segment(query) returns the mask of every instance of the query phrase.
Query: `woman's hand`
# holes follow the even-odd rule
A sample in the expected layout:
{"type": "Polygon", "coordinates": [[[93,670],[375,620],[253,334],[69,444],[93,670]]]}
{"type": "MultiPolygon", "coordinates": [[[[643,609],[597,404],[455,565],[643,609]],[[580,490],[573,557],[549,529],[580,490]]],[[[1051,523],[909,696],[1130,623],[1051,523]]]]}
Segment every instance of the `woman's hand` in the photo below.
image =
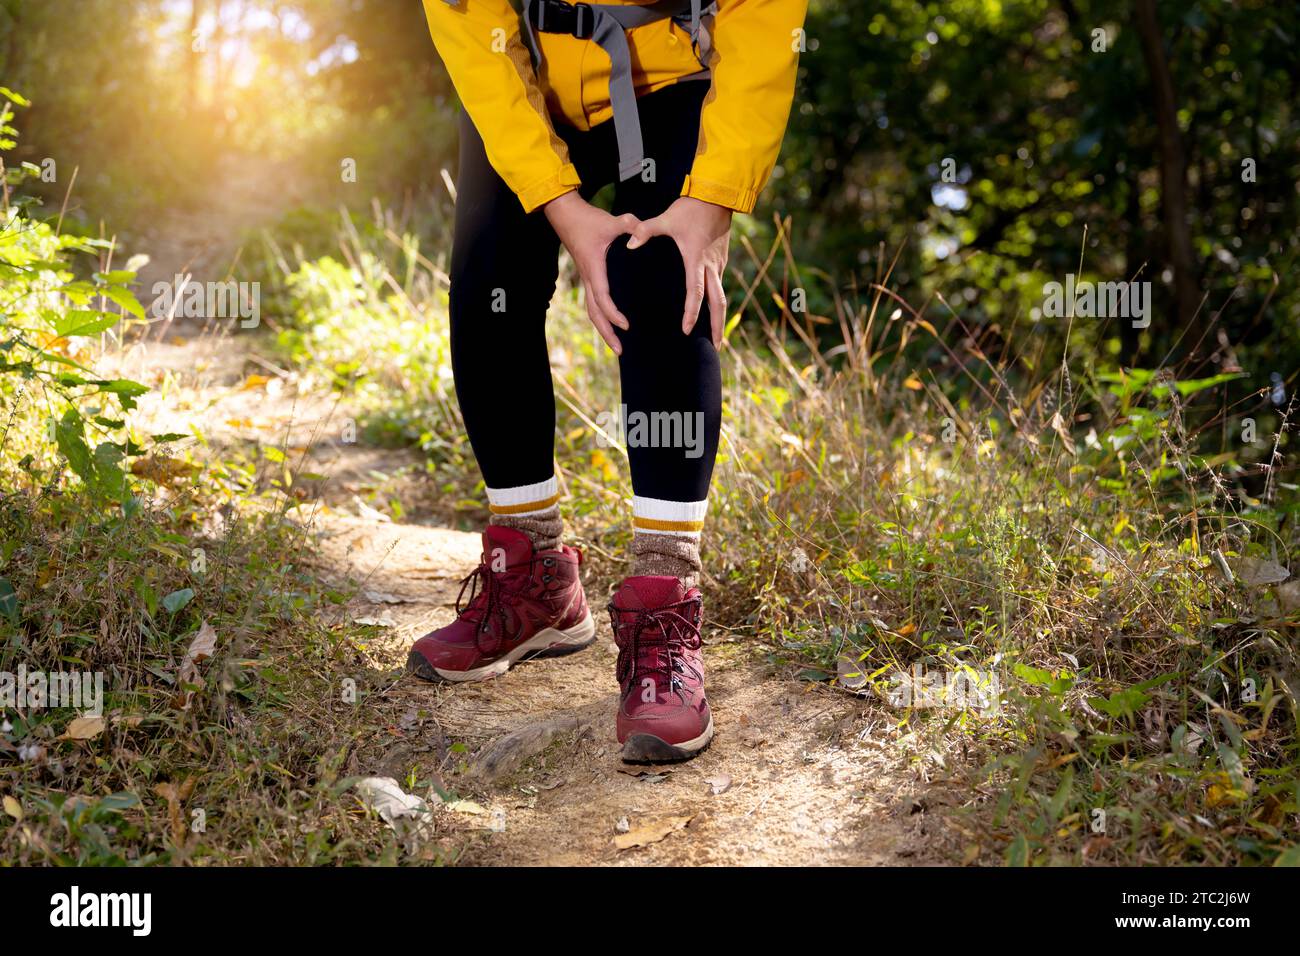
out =
{"type": "Polygon", "coordinates": [[[620,356],[622,347],[613,329],[613,325],[626,331],[630,325],[610,296],[605,255],[612,242],[640,225],[640,220],[630,214],[615,217],[588,203],[575,191],[570,191],[543,206],[547,219],[576,264],[585,290],[586,307],[590,321],[615,354],[620,356]]]}
{"type": "Polygon", "coordinates": [[[711,336],[715,348],[720,348],[726,315],[726,301],[722,283],[722,275],[727,262],[732,210],[689,197],[680,197],[660,216],[641,222],[631,230],[633,238],[628,242],[628,249],[636,249],[655,235],[669,236],[676,242],[684,262],[687,278],[685,311],[682,317],[682,331],[689,335],[697,322],[701,305],[707,295],[711,316],[711,336]]]}

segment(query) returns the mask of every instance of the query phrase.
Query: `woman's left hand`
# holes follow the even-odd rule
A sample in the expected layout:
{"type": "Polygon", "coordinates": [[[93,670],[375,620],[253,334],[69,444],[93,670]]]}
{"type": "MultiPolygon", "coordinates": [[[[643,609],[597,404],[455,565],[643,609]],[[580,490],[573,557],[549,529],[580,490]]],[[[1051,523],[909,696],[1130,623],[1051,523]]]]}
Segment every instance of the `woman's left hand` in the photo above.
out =
{"type": "Polygon", "coordinates": [[[697,322],[702,303],[707,295],[711,318],[711,336],[715,348],[720,348],[726,315],[726,300],[722,283],[722,275],[727,263],[732,210],[689,197],[680,197],[660,216],[642,222],[632,230],[628,248],[636,249],[654,236],[668,236],[674,240],[683,258],[687,276],[685,309],[682,319],[682,333],[689,334],[697,322]]]}

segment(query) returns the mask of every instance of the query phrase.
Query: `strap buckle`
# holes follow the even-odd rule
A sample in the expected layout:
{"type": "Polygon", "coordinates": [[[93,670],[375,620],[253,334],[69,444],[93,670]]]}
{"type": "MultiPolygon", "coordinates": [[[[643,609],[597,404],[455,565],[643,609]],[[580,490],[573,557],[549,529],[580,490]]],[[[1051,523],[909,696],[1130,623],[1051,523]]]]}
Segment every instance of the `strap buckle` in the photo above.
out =
{"type": "Polygon", "coordinates": [[[572,4],[563,0],[529,0],[529,18],[537,32],[568,34],[582,40],[591,39],[594,34],[595,15],[590,5],[582,2],[572,4]]]}

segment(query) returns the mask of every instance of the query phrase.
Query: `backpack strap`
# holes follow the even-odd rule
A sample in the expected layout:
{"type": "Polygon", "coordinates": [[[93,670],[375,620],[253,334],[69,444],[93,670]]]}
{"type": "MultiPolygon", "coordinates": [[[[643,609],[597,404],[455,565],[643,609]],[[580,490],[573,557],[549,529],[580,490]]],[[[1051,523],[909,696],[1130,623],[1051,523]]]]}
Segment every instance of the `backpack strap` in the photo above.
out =
{"type": "Polygon", "coordinates": [[[644,147],[632,77],[631,55],[625,31],[665,19],[686,20],[697,56],[705,63],[709,46],[708,34],[703,25],[703,17],[716,12],[716,2],[704,4],[703,0],[661,0],[651,4],[631,5],[569,3],[564,0],[527,0],[524,4],[524,25],[535,66],[540,68],[542,57],[536,34],[541,32],[565,34],[595,41],[611,60],[610,97],[619,152],[619,181],[630,179],[641,173],[644,161],[644,147]]]}

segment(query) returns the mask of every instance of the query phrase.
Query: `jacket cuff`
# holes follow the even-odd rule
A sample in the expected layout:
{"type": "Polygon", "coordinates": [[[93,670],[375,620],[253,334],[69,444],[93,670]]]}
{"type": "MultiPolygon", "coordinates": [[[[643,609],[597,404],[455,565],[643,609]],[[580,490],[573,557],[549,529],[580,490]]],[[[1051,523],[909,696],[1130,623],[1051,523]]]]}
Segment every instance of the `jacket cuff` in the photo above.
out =
{"type": "Polygon", "coordinates": [[[518,191],[517,195],[526,213],[530,213],[541,206],[581,185],[581,180],[573,164],[564,164],[557,173],[518,191]]]}
{"type": "Polygon", "coordinates": [[[701,180],[697,177],[688,175],[683,184],[681,195],[728,208],[740,213],[751,213],[759,194],[757,189],[716,182],[701,180]]]}

